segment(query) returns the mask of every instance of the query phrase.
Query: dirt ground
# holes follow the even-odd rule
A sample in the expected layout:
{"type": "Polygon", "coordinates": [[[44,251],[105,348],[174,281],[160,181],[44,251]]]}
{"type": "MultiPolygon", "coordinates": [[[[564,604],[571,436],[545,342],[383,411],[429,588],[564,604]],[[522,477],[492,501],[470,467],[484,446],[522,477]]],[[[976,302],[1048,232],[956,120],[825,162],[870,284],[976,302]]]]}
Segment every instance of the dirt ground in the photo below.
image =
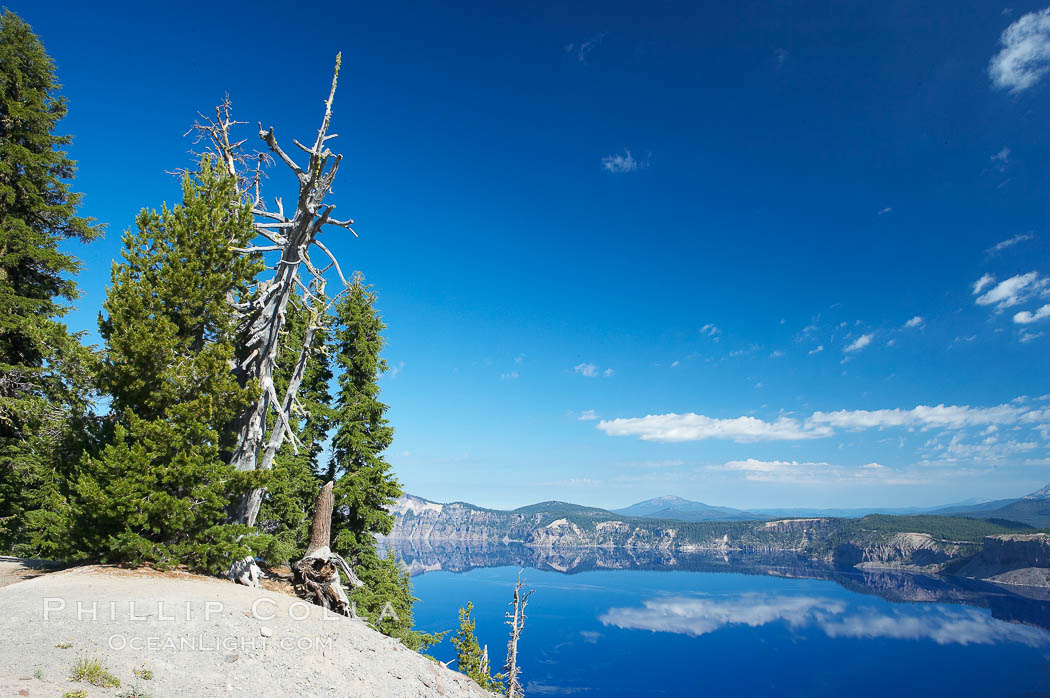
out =
{"type": "Polygon", "coordinates": [[[0,655],[0,696],[60,697],[72,690],[84,690],[89,698],[148,695],[152,698],[198,696],[279,696],[377,698],[492,698],[471,680],[373,630],[361,620],[331,615],[294,597],[266,589],[252,589],[219,579],[174,571],[104,567],[78,567],[47,573],[46,567],[9,560],[0,561],[0,655]],[[83,663],[95,665],[108,681],[92,681],[75,671],[83,663]]]}
{"type": "Polygon", "coordinates": [[[62,568],[56,564],[39,560],[29,560],[0,556],[0,587],[2,587],[32,578],[62,568]]]}

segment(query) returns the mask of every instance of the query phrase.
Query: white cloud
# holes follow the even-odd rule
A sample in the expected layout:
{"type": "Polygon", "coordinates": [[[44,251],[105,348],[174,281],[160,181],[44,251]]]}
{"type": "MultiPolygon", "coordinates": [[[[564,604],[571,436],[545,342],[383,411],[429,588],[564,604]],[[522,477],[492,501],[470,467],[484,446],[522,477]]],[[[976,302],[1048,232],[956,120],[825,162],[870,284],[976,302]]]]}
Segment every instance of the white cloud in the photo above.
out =
{"type": "Polygon", "coordinates": [[[924,323],[924,318],[921,316],[915,316],[904,324],[904,328],[914,328],[921,327],[924,323]]]}
{"type": "Polygon", "coordinates": [[[820,629],[830,637],[877,638],[904,640],[928,639],[940,645],[957,645],[1017,643],[1035,647],[1047,645],[1047,633],[1042,629],[992,618],[986,611],[970,608],[931,606],[919,606],[916,610],[897,608],[888,613],[873,609],[837,618],[823,618],[819,623],[820,629]]]}
{"type": "Polygon", "coordinates": [[[628,463],[627,465],[633,467],[638,467],[654,469],[655,468],[674,468],[679,467],[685,464],[685,461],[678,459],[665,459],[663,460],[651,460],[628,463]]]}
{"type": "Polygon", "coordinates": [[[564,47],[567,54],[574,54],[578,61],[582,63],[586,63],[587,56],[592,51],[600,44],[606,35],[604,32],[585,41],[578,43],[569,43],[564,47]]]}
{"type": "Polygon", "coordinates": [[[1028,324],[1050,317],[1050,304],[1045,304],[1034,312],[1026,311],[1020,311],[1013,316],[1013,322],[1019,324],[1028,324]]]}
{"type": "Polygon", "coordinates": [[[594,410],[584,410],[577,419],[580,421],[591,421],[598,420],[600,417],[596,414],[594,410]]]}
{"type": "Polygon", "coordinates": [[[595,364],[587,363],[581,363],[573,367],[573,369],[576,373],[588,377],[597,377],[599,374],[599,369],[595,364]]]}
{"type": "Polygon", "coordinates": [[[867,347],[871,343],[873,336],[872,334],[863,334],[855,340],[844,349],[845,352],[855,352],[867,347]]]}
{"type": "Polygon", "coordinates": [[[520,377],[518,371],[512,371],[510,372],[502,373],[500,376],[501,380],[515,380],[520,377]]]}
{"type": "Polygon", "coordinates": [[[913,477],[906,477],[879,463],[871,463],[859,466],[834,465],[826,462],[764,461],[753,459],[731,461],[721,465],[709,466],[708,470],[742,472],[748,481],[819,485],[877,481],[883,484],[898,485],[907,485],[916,484],[917,480],[913,477]]]}
{"type": "Polygon", "coordinates": [[[679,361],[681,360],[675,360],[671,363],[671,367],[674,368],[679,366],[681,362],[679,361]]]}
{"type": "Polygon", "coordinates": [[[713,324],[709,323],[702,326],[699,331],[700,333],[710,337],[716,337],[721,334],[721,330],[713,324]]]}
{"type": "Polygon", "coordinates": [[[769,422],[749,416],[726,419],[719,419],[693,413],[681,414],[671,413],[637,418],[623,418],[599,421],[597,428],[612,436],[637,436],[643,440],[663,442],[679,442],[709,439],[725,439],[737,442],[747,442],[781,440],[798,440],[824,437],[831,435],[831,429],[824,427],[809,430],[796,420],[782,417],[773,422],[769,422]]]}
{"type": "Polygon", "coordinates": [[[1041,337],[1045,333],[1039,332],[1033,332],[1026,330],[1022,330],[1019,335],[1019,340],[1023,343],[1027,343],[1041,337]]]}
{"type": "Polygon", "coordinates": [[[403,370],[405,365],[405,361],[400,361],[390,369],[390,374],[391,379],[396,378],[403,370]]]}
{"type": "Polygon", "coordinates": [[[805,420],[783,417],[768,421],[749,416],[720,419],[694,413],[648,415],[644,417],[602,420],[595,426],[610,436],[637,436],[643,440],[662,442],[681,442],[711,439],[724,439],[741,443],[763,441],[787,441],[829,437],[837,430],[855,430],[892,428],[957,430],[972,427],[995,425],[1050,425],[1050,409],[1033,409],[1025,405],[1022,399],[988,408],[940,404],[935,406],[919,405],[911,409],[901,409],[817,411],[805,420]]]}
{"type": "Polygon", "coordinates": [[[985,251],[989,254],[994,254],[1020,243],[1023,242],[1034,239],[1035,235],[1031,233],[1022,233],[1001,241],[992,246],[985,251]]]}
{"type": "Polygon", "coordinates": [[[990,159],[997,168],[1001,170],[1010,162],[1011,150],[1010,148],[1004,146],[1000,151],[990,157],[990,159]]]}
{"type": "Polygon", "coordinates": [[[980,293],[985,287],[994,282],[994,276],[985,272],[974,284],[972,292],[976,294],[980,293]]]}
{"type": "Polygon", "coordinates": [[[853,430],[873,428],[899,427],[960,429],[960,428],[993,424],[1013,424],[1023,421],[1042,421],[1041,410],[1030,410],[1019,405],[1007,403],[991,407],[978,407],[946,405],[942,404],[934,406],[920,405],[908,410],[897,409],[867,410],[842,410],[830,412],[816,411],[809,418],[806,424],[853,430]]]}
{"type": "Polygon", "coordinates": [[[784,356],[785,355],[783,351],[779,350],[775,350],[770,354],[770,358],[779,358],[784,356]]]}
{"type": "Polygon", "coordinates": [[[520,354],[514,358],[514,362],[519,365],[522,364],[526,356],[524,353],[520,354]]]}
{"type": "Polygon", "coordinates": [[[821,352],[825,349],[823,345],[819,345],[814,349],[809,351],[808,353],[809,355],[813,355],[821,352]]]}
{"type": "Polygon", "coordinates": [[[591,363],[581,363],[573,367],[574,372],[585,377],[594,378],[601,376],[610,377],[615,374],[615,370],[611,368],[601,369],[596,365],[591,363]]]}
{"type": "Polygon", "coordinates": [[[955,432],[946,443],[939,439],[932,439],[924,445],[923,449],[927,457],[924,465],[954,465],[960,462],[989,465],[1006,465],[1017,461],[1016,455],[1030,452],[1038,448],[1039,444],[1033,441],[1020,441],[1016,439],[1001,439],[996,433],[985,430],[983,437],[978,436],[976,440],[967,438],[965,432],[955,432]]]}
{"type": "Polygon", "coordinates": [[[733,595],[691,597],[683,596],[646,599],[640,607],[613,607],[598,617],[605,626],[672,633],[695,637],[712,633],[724,627],[734,625],[756,627],[782,622],[796,632],[811,627],[833,638],[881,638],[897,640],[929,640],[941,645],[957,645],[1015,643],[1040,648],[1050,643],[1050,637],[1043,629],[992,618],[986,610],[953,606],[915,605],[890,608],[868,605],[854,609],[840,600],[826,597],[783,594],[744,593],[733,595]]]}
{"type": "Polygon", "coordinates": [[[782,620],[792,627],[801,627],[811,623],[817,609],[830,613],[844,613],[847,605],[842,601],[801,596],[771,595],[747,593],[728,598],[700,598],[678,597],[645,600],[642,608],[611,608],[598,618],[603,624],[628,629],[639,629],[688,635],[695,637],[713,632],[724,626],[733,624],[757,627],[782,620]]]}
{"type": "Polygon", "coordinates": [[[994,86],[1016,93],[1026,90],[1042,79],[1050,68],[1050,8],[1025,14],[1005,29],[1000,38],[1002,49],[991,59],[988,70],[994,86]]]}
{"type": "Polygon", "coordinates": [[[877,215],[881,216],[892,212],[893,211],[892,207],[885,207],[879,210],[877,215]]]}
{"type": "Polygon", "coordinates": [[[605,481],[588,478],[569,478],[560,480],[540,482],[533,483],[538,486],[551,487],[591,487],[604,485],[605,481]]]}
{"type": "MultiPolygon", "coordinates": [[[[1039,276],[1038,272],[1033,271],[1025,274],[1016,275],[1000,282],[977,298],[976,303],[981,306],[994,305],[997,311],[1017,305],[1036,294],[1044,294],[1050,281],[1039,276]]],[[[990,285],[994,280],[991,276],[986,274],[974,284],[974,294],[978,293],[984,288],[990,285]]]]}
{"type": "Polygon", "coordinates": [[[630,151],[625,148],[623,155],[619,154],[615,154],[603,157],[601,161],[602,166],[606,171],[619,174],[632,172],[638,169],[640,165],[638,161],[634,159],[630,151]]]}

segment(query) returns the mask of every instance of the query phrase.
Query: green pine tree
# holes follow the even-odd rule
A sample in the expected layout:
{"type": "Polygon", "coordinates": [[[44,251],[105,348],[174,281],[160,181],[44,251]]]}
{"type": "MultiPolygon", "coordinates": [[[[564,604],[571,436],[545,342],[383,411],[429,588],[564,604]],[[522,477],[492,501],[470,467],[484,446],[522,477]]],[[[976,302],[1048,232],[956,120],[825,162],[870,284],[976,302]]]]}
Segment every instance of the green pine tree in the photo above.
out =
{"type": "Polygon", "coordinates": [[[378,378],[388,367],[380,355],[385,343],[382,334],[385,326],[375,309],[376,295],[370,286],[366,286],[360,273],[356,273],[347,292],[336,304],[334,338],[335,362],[340,370],[336,403],[331,419],[335,430],[332,442],[332,456],[325,479],[335,481],[335,509],[333,517],[333,549],[348,559],[365,585],[352,591],[350,597],[361,615],[366,615],[378,630],[399,639],[410,648],[420,650],[440,640],[441,635],[430,635],[413,630],[411,609],[415,599],[412,595],[410,577],[399,565],[391,552],[385,557],[378,555],[375,534],[389,534],[394,519],[387,509],[402,492],[382,454],[391,445],[394,433],[385,416],[387,406],[379,400],[378,378]]]}
{"type": "Polygon", "coordinates": [[[336,363],[341,370],[333,421],[336,430],[332,442],[333,454],[326,478],[335,481],[335,515],[333,519],[333,548],[355,565],[374,564],[376,543],[373,534],[388,534],[393,526],[393,517],[387,509],[402,493],[401,486],[390,472],[390,466],[382,454],[392,443],[394,431],[385,416],[387,406],[379,400],[378,377],[387,370],[387,364],[379,355],[385,343],[381,333],[386,327],[375,310],[376,295],[370,286],[365,286],[361,273],[356,273],[347,292],[336,304],[336,324],[335,337],[336,363]]]}
{"type": "Polygon", "coordinates": [[[106,345],[99,375],[99,386],[112,397],[110,417],[114,427],[112,437],[99,454],[86,458],[76,483],[77,540],[85,553],[108,561],[177,565],[218,572],[249,551],[239,537],[247,531],[225,523],[229,502],[255,476],[236,472],[222,458],[232,445],[232,424],[254,397],[254,386],[241,386],[231,369],[238,360],[238,322],[228,300],[245,301],[261,263],[232,250],[253,238],[252,218],[246,205],[237,204],[233,179],[205,157],[198,173],[182,178],[183,202],[177,206],[139,213],[136,230],[124,234],[123,261],[115,263],[99,329],[106,345]]]}
{"type": "Polygon", "coordinates": [[[386,635],[397,638],[409,649],[421,651],[441,641],[447,633],[425,633],[413,629],[412,606],[417,599],[412,595],[411,576],[400,565],[390,550],[386,556],[380,556],[373,551],[368,563],[360,565],[354,570],[365,586],[354,588],[350,594],[357,615],[363,617],[375,628],[386,635]]]}
{"type": "Polygon", "coordinates": [[[502,693],[504,686],[499,676],[495,677],[491,676],[489,663],[486,655],[481,648],[475,634],[475,621],[471,616],[473,608],[472,602],[468,602],[466,607],[459,608],[459,627],[451,642],[457,652],[457,667],[459,671],[472,679],[483,688],[494,693],[502,693]]]}
{"type": "Polygon", "coordinates": [[[0,551],[15,549],[21,554],[54,556],[68,527],[65,464],[77,460],[81,437],[88,431],[90,353],[79,343],[79,335],[71,335],[59,319],[79,293],[71,277],[81,268],[78,260],[58,247],[64,239],[90,241],[102,232],[92,220],[76,215],[81,196],[69,190],[76,166],[63,149],[72,137],[55,134],[58,122],[66,115],[67,103],[58,93],[54,63],[28,25],[10,10],[0,12],[0,309],[0,464],[0,551]]]}

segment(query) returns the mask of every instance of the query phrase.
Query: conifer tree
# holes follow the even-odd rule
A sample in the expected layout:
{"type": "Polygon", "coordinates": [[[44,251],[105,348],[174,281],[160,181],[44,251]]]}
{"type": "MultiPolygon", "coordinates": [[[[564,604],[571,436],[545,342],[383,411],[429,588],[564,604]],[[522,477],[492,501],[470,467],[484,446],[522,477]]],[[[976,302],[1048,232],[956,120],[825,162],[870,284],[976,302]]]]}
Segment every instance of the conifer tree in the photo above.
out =
{"type": "Polygon", "coordinates": [[[356,273],[346,293],[336,304],[335,353],[340,372],[333,422],[336,431],[332,441],[333,453],[326,479],[335,480],[336,512],[333,521],[333,548],[356,566],[377,564],[375,534],[388,534],[393,526],[393,517],[387,509],[402,492],[383,454],[392,442],[394,431],[385,416],[387,406],[379,400],[378,377],[387,370],[387,364],[379,355],[385,343],[381,333],[386,327],[374,308],[376,296],[371,286],[366,286],[361,273],[356,273]]]}
{"type": "Polygon", "coordinates": [[[379,400],[378,377],[388,369],[380,354],[385,343],[382,334],[385,326],[375,309],[376,294],[356,272],[347,290],[335,306],[334,350],[336,363],[339,369],[338,388],[332,420],[335,431],[332,441],[332,456],[325,479],[335,481],[335,504],[332,547],[347,558],[365,585],[352,590],[350,596],[360,614],[367,616],[376,629],[401,640],[406,646],[418,650],[439,641],[441,637],[413,631],[411,609],[413,602],[410,577],[399,565],[391,551],[383,558],[377,552],[375,534],[388,534],[393,526],[393,517],[387,509],[402,492],[383,454],[392,442],[394,431],[385,416],[387,406],[379,400]]]}
{"type": "Polygon", "coordinates": [[[69,188],[76,166],[64,150],[72,137],[55,134],[58,122],[67,112],[67,103],[58,93],[54,63],[28,25],[11,11],[0,13],[0,309],[0,463],[0,552],[18,545],[20,553],[52,555],[66,531],[65,464],[76,459],[79,437],[85,432],[90,386],[87,367],[90,355],[59,319],[68,309],[64,302],[77,298],[77,288],[71,277],[80,269],[79,261],[58,248],[63,239],[91,240],[101,234],[101,227],[76,214],[81,198],[69,188]]]}
{"type": "Polygon", "coordinates": [[[427,633],[413,629],[412,606],[417,599],[413,596],[410,574],[400,566],[391,550],[386,555],[380,556],[373,553],[371,564],[358,566],[355,571],[365,585],[354,589],[350,595],[357,615],[365,618],[375,628],[386,635],[397,638],[409,649],[420,651],[441,641],[447,632],[427,633]]]}
{"type": "Polygon", "coordinates": [[[494,693],[502,693],[504,687],[500,677],[491,676],[487,653],[482,650],[475,634],[475,621],[471,616],[473,608],[472,602],[468,602],[466,607],[459,608],[459,627],[451,642],[457,652],[457,667],[459,671],[472,679],[483,688],[494,693]]]}
{"type": "Polygon", "coordinates": [[[76,482],[77,538],[84,552],[107,561],[150,562],[166,566],[181,564],[218,573],[249,552],[239,538],[247,529],[225,523],[231,499],[248,486],[249,473],[238,473],[223,460],[234,436],[233,422],[253,398],[253,386],[240,386],[231,368],[238,363],[238,324],[229,300],[244,301],[261,263],[234,251],[254,235],[248,206],[235,204],[234,181],[205,156],[197,173],[182,177],[183,203],[160,211],[141,211],[136,230],[124,234],[123,260],[115,263],[99,329],[106,345],[99,375],[100,386],[111,398],[112,439],[99,454],[87,458],[76,482]]]}

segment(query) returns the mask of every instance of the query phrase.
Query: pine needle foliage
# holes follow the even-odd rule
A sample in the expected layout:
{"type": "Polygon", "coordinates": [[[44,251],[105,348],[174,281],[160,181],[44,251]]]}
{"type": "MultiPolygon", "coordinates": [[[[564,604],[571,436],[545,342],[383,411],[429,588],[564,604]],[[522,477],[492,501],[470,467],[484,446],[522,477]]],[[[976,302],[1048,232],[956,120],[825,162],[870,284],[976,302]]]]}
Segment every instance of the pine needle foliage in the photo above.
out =
{"type": "Polygon", "coordinates": [[[182,177],[182,204],[139,213],[136,230],[124,234],[123,260],[115,263],[99,327],[105,346],[98,384],[111,398],[112,437],[99,454],[87,456],[76,482],[77,537],[84,553],[110,562],[151,563],[163,566],[182,565],[218,573],[249,551],[239,540],[244,528],[224,523],[230,500],[249,485],[250,474],[235,472],[222,457],[232,447],[233,423],[252,399],[255,387],[240,385],[232,369],[238,359],[238,321],[228,300],[246,300],[260,263],[233,250],[252,238],[252,219],[246,206],[237,205],[233,180],[205,156],[197,173],[182,177]]]}
{"type": "Polygon", "coordinates": [[[72,277],[81,267],[78,259],[59,248],[65,240],[93,241],[103,230],[92,219],[76,215],[82,197],[70,189],[76,166],[64,150],[73,139],[56,133],[58,123],[67,113],[67,103],[59,93],[54,63],[28,25],[14,13],[3,9],[0,13],[0,309],[0,464],[0,551],[12,550],[19,554],[53,556],[68,527],[65,467],[90,429],[90,353],[79,343],[80,335],[70,333],[60,320],[79,293],[72,277]]]}
{"type": "Polygon", "coordinates": [[[377,551],[376,534],[389,534],[394,520],[388,509],[403,492],[383,454],[392,443],[394,432],[385,415],[388,406],[380,401],[378,380],[388,367],[381,355],[385,342],[382,334],[386,327],[376,310],[376,294],[359,273],[355,273],[348,289],[336,304],[332,344],[334,363],[338,371],[336,399],[331,418],[333,428],[332,454],[325,477],[334,481],[335,504],[332,547],[350,561],[365,586],[353,590],[350,595],[360,614],[368,617],[370,623],[383,633],[398,638],[410,649],[421,650],[439,641],[442,636],[422,633],[412,629],[412,605],[416,599],[412,595],[410,575],[401,568],[391,552],[381,557],[377,551]]]}
{"type": "Polygon", "coordinates": [[[426,633],[413,629],[412,606],[417,599],[412,595],[411,576],[400,565],[391,550],[384,557],[372,552],[373,558],[354,569],[365,586],[355,588],[350,594],[356,613],[367,620],[374,628],[387,635],[398,639],[409,649],[421,651],[441,641],[446,633],[426,633]]]}
{"type": "Polygon", "coordinates": [[[494,693],[503,693],[504,686],[500,676],[493,677],[486,653],[482,649],[475,635],[475,628],[476,622],[471,616],[473,609],[473,602],[468,602],[466,606],[459,609],[459,628],[450,641],[457,651],[457,667],[459,671],[472,679],[483,688],[494,693]]]}
{"type": "Polygon", "coordinates": [[[335,431],[332,441],[333,454],[329,465],[328,478],[335,481],[335,515],[333,519],[333,548],[357,564],[368,564],[376,558],[374,534],[388,534],[393,526],[393,517],[387,509],[402,493],[400,485],[392,474],[383,453],[392,443],[394,432],[385,415],[388,406],[380,401],[378,379],[388,368],[380,354],[385,343],[382,333],[386,326],[375,310],[376,294],[359,273],[355,273],[348,290],[335,306],[336,324],[334,340],[335,362],[340,371],[333,421],[335,431]]]}

